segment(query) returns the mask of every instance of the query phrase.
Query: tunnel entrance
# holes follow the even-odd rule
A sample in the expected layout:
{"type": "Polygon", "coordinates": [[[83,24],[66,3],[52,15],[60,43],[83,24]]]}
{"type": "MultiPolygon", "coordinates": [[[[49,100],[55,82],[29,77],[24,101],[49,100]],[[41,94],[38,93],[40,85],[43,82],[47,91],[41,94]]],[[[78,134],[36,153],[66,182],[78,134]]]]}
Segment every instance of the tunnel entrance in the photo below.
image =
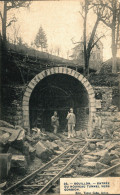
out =
{"type": "Polygon", "coordinates": [[[49,131],[51,130],[51,125],[50,119],[53,114],[54,110],[58,111],[58,113],[60,120],[60,131],[64,130],[67,124],[66,117],[67,113],[70,107],[73,107],[77,118],[77,122],[76,129],[80,129],[85,128],[88,124],[88,131],[91,124],[92,118],[96,110],[96,103],[94,91],[92,87],[88,81],[83,75],[76,71],[72,69],[64,67],[56,67],[48,69],[41,72],[34,77],[30,82],[26,88],[23,98],[23,127],[30,132],[30,128],[37,126],[42,127],[49,131]]]}
{"type": "Polygon", "coordinates": [[[69,75],[59,74],[55,74],[44,78],[36,86],[32,92],[30,99],[29,105],[30,113],[30,127],[32,128],[37,126],[39,128],[43,128],[47,131],[52,131],[51,122],[51,115],[52,117],[54,111],[58,111],[59,120],[60,124],[59,131],[65,131],[65,130],[67,126],[67,122],[66,117],[70,107],[74,107],[74,112],[76,115],[77,121],[76,126],[76,130],[81,129],[85,129],[88,123],[88,95],[86,90],[84,86],[78,80],[73,77],[69,75]]]}

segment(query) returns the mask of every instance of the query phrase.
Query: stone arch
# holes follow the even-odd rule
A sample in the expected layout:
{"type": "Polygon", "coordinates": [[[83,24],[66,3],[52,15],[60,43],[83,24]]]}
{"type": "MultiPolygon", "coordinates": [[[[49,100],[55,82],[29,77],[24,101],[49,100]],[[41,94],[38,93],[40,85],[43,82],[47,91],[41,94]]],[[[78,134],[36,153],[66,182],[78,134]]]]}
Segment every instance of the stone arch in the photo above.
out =
{"type": "Polygon", "coordinates": [[[24,128],[29,130],[30,129],[29,116],[29,102],[31,94],[36,85],[44,78],[50,75],[55,74],[66,74],[71,76],[80,81],[86,89],[87,93],[88,93],[89,105],[89,122],[91,121],[91,117],[93,116],[96,111],[96,105],[95,96],[93,88],[89,82],[83,75],[72,69],[64,67],[56,67],[48,69],[47,69],[43,71],[38,74],[31,80],[26,89],[23,98],[23,102],[22,106],[23,110],[23,126],[24,128]]]}

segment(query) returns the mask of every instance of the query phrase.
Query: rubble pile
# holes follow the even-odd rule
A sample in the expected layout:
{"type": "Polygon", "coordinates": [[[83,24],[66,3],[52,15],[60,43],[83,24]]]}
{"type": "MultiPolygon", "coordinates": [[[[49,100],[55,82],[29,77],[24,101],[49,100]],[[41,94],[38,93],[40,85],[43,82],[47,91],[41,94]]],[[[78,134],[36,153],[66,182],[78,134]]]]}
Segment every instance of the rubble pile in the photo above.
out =
{"type": "Polygon", "coordinates": [[[0,123],[0,153],[5,154],[11,154],[12,156],[10,161],[11,163],[11,170],[15,170],[14,171],[17,169],[20,173],[22,173],[26,172],[27,168],[27,163],[28,165],[29,159],[27,157],[30,155],[29,150],[29,148],[25,146],[25,131],[22,127],[18,126],[14,126],[6,122],[1,120],[0,123]]]}
{"type": "MultiPolygon", "coordinates": [[[[91,177],[111,167],[112,166],[117,164],[120,163],[120,144],[116,142],[112,141],[107,142],[103,141],[99,142],[97,142],[89,143],[89,147],[84,156],[77,159],[75,165],[71,166],[75,169],[75,173],[76,173],[80,176],[91,176],[91,177]],[[95,147],[92,146],[96,145],[95,146],[95,147]]],[[[120,176],[120,173],[116,173],[117,176],[120,176]]]]}
{"type": "Polygon", "coordinates": [[[45,133],[41,131],[37,128],[32,129],[32,134],[28,135],[25,129],[24,129],[20,126],[14,126],[4,121],[0,120],[0,155],[6,154],[11,155],[11,157],[9,161],[12,173],[24,174],[26,173],[31,161],[33,161],[36,157],[40,158],[43,163],[47,162],[57,154],[59,155],[64,149],[62,141],[63,137],[61,138],[58,136],[52,133],[48,132],[45,133]]]}

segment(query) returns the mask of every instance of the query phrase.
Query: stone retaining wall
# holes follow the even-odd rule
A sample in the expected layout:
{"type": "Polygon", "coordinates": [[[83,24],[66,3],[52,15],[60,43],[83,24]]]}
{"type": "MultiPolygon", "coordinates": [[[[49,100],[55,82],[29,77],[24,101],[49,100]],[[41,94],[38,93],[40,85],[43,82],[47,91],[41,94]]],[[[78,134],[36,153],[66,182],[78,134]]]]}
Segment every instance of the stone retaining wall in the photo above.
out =
{"type": "Polygon", "coordinates": [[[98,113],[102,120],[102,129],[106,129],[111,131],[109,132],[111,132],[116,129],[119,128],[120,124],[120,122],[117,120],[120,120],[118,109],[119,108],[115,106],[117,105],[113,105],[113,89],[110,87],[94,87],[95,95],[95,97],[97,93],[98,95],[98,93],[102,95],[101,102],[101,109],[97,109],[97,113],[98,113]]]}
{"type": "Polygon", "coordinates": [[[11,86],[7,85],[9,86],[4,85],[6,86],[2,86],[2,120],[4,120],[14,125],[19,125],[23,126],[22,108],[22,101],[23,95],[25,88],[24,86],[17,86],[9,85],[11,86]]]}

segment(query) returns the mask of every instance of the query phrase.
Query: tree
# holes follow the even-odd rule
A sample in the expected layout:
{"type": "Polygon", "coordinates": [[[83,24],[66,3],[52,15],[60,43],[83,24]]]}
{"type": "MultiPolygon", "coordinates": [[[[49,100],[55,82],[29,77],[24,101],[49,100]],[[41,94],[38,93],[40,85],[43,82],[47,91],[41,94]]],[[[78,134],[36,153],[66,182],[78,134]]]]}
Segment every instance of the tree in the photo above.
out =
{"type": "Polygon", "coordinates": [[[3,9],[3,15],[1,11],[0,10],[0,15],[2,23],[2,36],[4,41],[6,41],[6,31],[7,27],[9,27],[12,23],[17,21],[16,18],[17,17],[14,17],[10,18],[9,22],[7,24],[7,14],[9,11],[10,10],[15,8],[17,9],[21,7],[29,7],[29,6],[31,2],[29,1],[17,1],[14,0],[10,1],[3,1],[4,4],[3,9]]]}
{"type": "MultiPolygon", "coordinates": [[[[98,70],[100,66],[100,65],[102,62],[102,57],[103,47],[102,43],[98,37],[97,33],[94,37],[93,43],[94,47],[91,49],[89,61],[89,67],[91,64],[91,68],[93,68],[93,67],[98,70]]],[[[73,42],[75,46],[72,50],[73,50],[72,55],[69,57],[72,57],[75,62],[76,62],[78,66],[81,65],[84,67],[84,60],[85,62],[84,57],[84,37],[81,37],[81,40],[78,42],[74,42],[72,39],[72,43],[73,42]]],[[[91,34],[89,34],[86,38],[86,45],[88,46],[89,41],[91,36],[91,34]]]]}
{"type": "Polygon", "coordinates": [[[112,52],[112,73],[116,73],[117,71],[116,62],[117,50],[119,42],[120,30],[120,4],[119,0],[95,0],[97,1],[93,3],[94,7],[94,10],[97,15],[104,24],[111,29],[111,35],[112,33],[111,39],[112,37],[111,43],[112,41],[112,48],[111,46],[112,52]]]}
{"type": "Polygon", "coordinates": [[[58,45],[57,45],[54,50],[56,56],[60,56],[61,50],[60,46],[58,45]]]}
{"type": "Polygon", "coordinates": [[[94,26],[90,35],[90,37],[87,43],[87,18],[89,10],[93,8],[92,1],[90,0],[83,0],[85,1],[81,3],[82,11],[83,12],[80,12],[81,15],[83,19],[83,36],[84,52],[84,62],[85,66],[84,69],[84,73],[85,75],[89,75],[89,63],[91,52],[93,48],[97,43],[103,36],[98,37],[96,41],[95,38],[94,40],[96,32],[98,25],[100,21],[100,20],[99,16],[97,16],[94,26]]]}
{"type": "Polygon", "coordinates": [[[47,38],[45,33],[42,27],[42,25],[39,29],[34,41],[34,43],[37,48],[41,48],[41,51],[43,51],[43,49],[47,49],[48,45],[47,44],[47,38]]]}

